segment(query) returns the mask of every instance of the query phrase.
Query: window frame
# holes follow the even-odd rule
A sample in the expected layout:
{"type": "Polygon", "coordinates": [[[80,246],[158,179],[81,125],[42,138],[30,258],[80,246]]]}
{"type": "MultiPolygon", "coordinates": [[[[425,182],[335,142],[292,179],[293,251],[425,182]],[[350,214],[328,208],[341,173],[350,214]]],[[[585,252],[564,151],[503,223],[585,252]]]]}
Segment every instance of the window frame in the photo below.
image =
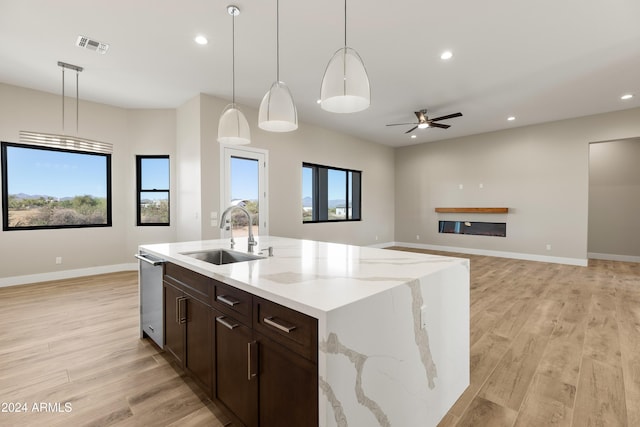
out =
{"type": "Polygon", "coordinates": [[[112,227],[112,168],[111,153],[99,152],[94,152],[31,144],[17,143],[2,141],[0,145],[1,157],[2,191],[2,208],[3,222],[2,227],[3,231],[34,230],[70,229],[79,228],[93,228],[112,227]],[[106,179],[105,183],[106,187],[106,222],[102,224],[77,224],[55,225],[15,226],[9,226],[9,177],[7,151],[7,147],[15,147],[34,150],[49,151],[102,157],[105,159],[106,179]]]}
{"type": "Polygon", "coordinates": [[[326,223],[347,222],[356,222],[362,220],[362,171],[358,170],[329,166],[306,162],[302,162],[302,168],[310,168],[312,177],[312,219],[305,221],[303,216],[302,224],[326,223]],[[330,170],[345,172],[345,219],[328,219],[328,176],[330,170]],[[358,174],[357,185],[357,191],[354,187],[356,179],[354,179],[354,174],[358,174]],[[350,193],[353,197],[350,205],[349,200],[350,193]],[[349,208],[352,213],[349,218],[349,208]],[[321,198],[326,195],[326,200],[321,198]],[[353,218],[356,213],[358,218],[353,218]],[[327,171],[322,173],[321,169],[327,171]]]}
{"type": "Polygon", "coordinates": [[[136,226],[170,226],[171,220],[171,202],[170,190],[171,182],[171,174],[170,155],[136,155],[136,226]],[[169,163],[168,178],[169,188],[165,189],[146,189],[142,188],[142,162],[146,159],[167,159],[169,163]],[[142,193],[167,193],[167,222],[142,222],[141,202],[142,198],[142,193]]]}

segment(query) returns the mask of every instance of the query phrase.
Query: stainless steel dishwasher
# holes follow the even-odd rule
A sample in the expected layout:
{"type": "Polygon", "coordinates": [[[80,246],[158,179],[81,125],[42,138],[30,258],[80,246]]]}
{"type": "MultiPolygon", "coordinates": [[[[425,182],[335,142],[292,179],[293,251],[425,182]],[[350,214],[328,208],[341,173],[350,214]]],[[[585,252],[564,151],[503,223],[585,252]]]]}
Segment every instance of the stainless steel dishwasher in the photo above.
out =
{"type": "Polygon", "coordinates": [[[163,348],[163,288],[162,281],[164,260],[142,251],[134,256],[139,260],[139,285],[140,307],[140,337],[147,336],[153,340],[160,348],[163,348]]]}

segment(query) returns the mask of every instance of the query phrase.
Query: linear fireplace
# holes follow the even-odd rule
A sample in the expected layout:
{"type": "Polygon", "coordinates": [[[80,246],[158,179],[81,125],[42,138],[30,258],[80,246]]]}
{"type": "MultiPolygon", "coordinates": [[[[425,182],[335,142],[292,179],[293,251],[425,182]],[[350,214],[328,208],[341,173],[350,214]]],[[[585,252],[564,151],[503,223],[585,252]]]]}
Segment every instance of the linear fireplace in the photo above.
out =
{"type": "Polygon", "coordinates": [[[472,235],[495,236],[502,237],[506,237],[506,223],[486,222],[458,221],[439,221],[439,233],[463,234],[472,235]]]}

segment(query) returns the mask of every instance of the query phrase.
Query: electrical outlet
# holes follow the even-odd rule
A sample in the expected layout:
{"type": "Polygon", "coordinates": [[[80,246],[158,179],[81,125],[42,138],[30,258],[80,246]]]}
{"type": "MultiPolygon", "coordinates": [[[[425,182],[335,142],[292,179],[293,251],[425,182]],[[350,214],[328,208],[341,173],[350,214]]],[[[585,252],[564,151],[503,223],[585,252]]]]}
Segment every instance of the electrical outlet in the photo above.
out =
{"type": "Polygon", "coordinates": [[[379,239],[378,235],[375,236],[375,241],[378,241],[379,239]]]}
{"type": "Polygon", "coordinates": [[[416,240],[420,240],[420,235],[416,235],[416,240]]]}
{"type": "Polygon", "coordinates": [[[458,186],[460,190],[463,190],[463,184],[459,184],[459,186],[458,186]]]}
{"type": "Polygon", "coordinates": [[[62,264],[62,257],[59,256],[55,258],[55,263],[58,265],[62,264]]]}
{"type": "Polygon", "coordinates": [[[549,251],[551,251],[552,247],[551,244],[547,244],[546,246],[546,250],[549,251]]]}

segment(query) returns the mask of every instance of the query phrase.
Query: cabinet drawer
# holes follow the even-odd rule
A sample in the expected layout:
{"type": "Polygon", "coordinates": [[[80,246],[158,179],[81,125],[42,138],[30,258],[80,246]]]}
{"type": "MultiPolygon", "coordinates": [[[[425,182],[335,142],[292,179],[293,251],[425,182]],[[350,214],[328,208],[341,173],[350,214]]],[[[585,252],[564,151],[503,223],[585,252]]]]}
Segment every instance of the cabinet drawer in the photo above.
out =
{"type": "Polygon", "coordinates": [[[201,302],[210,305],[214,286],[213,284],[214,280],[210,278],[172,263],[164,263],[164,275],[163,279],[169,283],[185,291],[201,302]]]}
{"type": "Polygon", "coordinates": [[[252,306],[252,295],[249,293],[244,291],[217,281],[215,281],[215,287],[213,301],[213,306],[226,314],[235,317],[241,322],[250,327],[251,326],[252,306]]]}
{"type": "Polygon", "coordinates": [[[259,332],[306,358],[317,363],[317,319],[270,301],[254,296],[254,329],[259,332]]]}

